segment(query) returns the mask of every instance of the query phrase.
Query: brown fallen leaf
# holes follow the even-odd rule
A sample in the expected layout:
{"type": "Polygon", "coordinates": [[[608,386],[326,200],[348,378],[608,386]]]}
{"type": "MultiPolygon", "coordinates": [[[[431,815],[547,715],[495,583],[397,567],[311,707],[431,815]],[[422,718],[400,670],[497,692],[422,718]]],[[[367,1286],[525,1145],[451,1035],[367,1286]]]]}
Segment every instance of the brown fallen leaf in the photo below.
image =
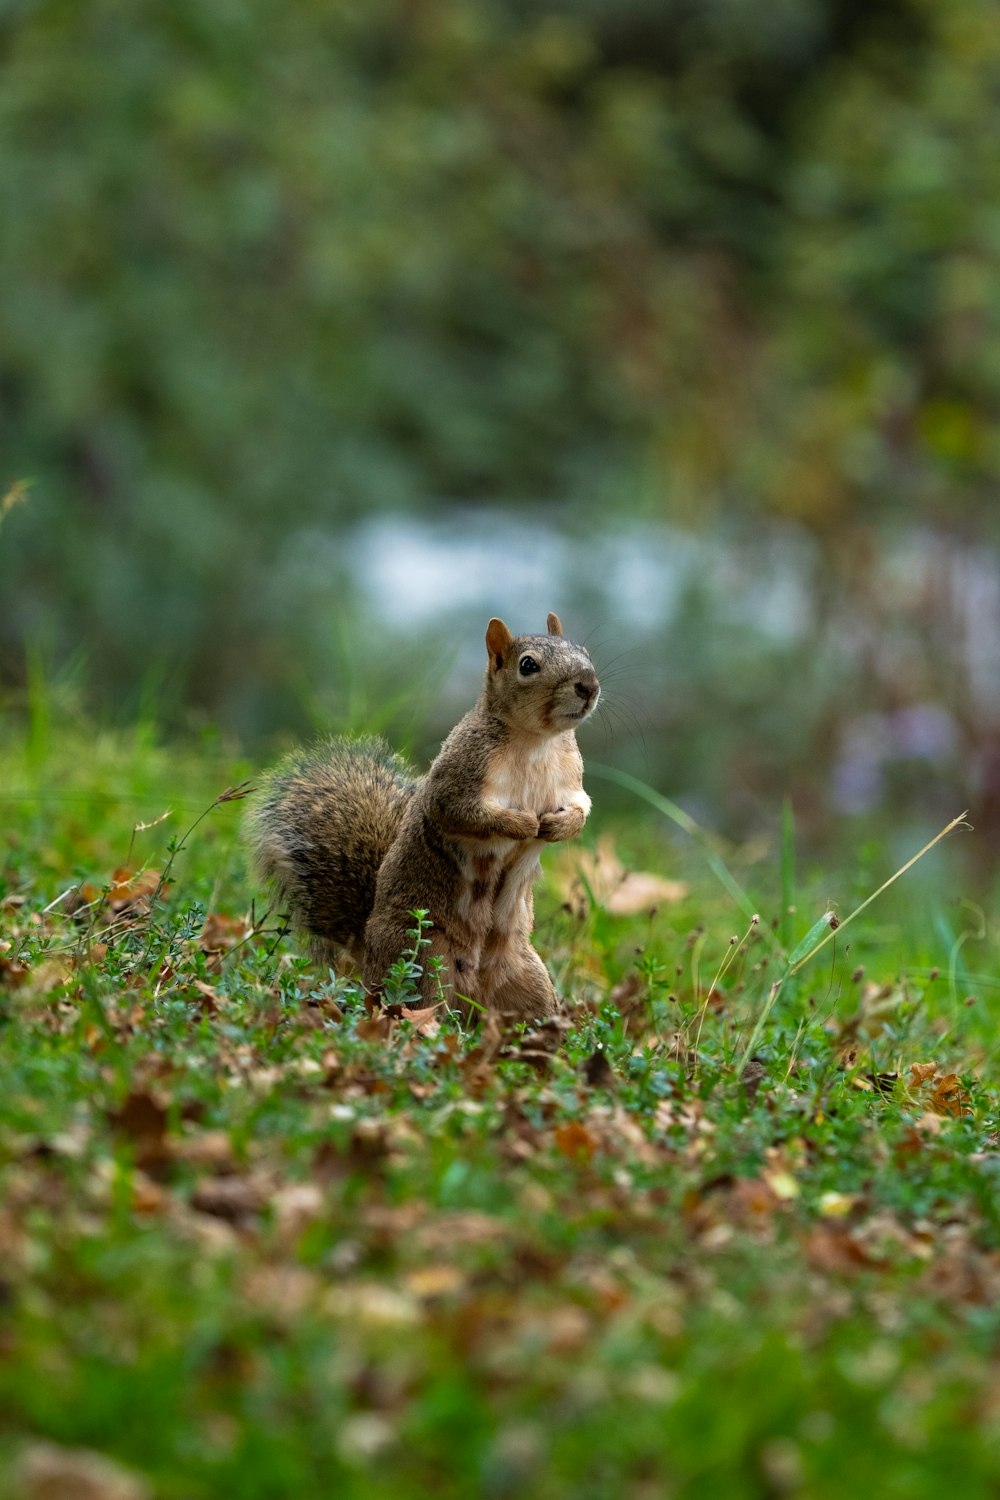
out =
{"type": "Polygon", "coordinates": [[[909,1090],[912,1096],[922,1099],[936,1115],[959,1118],[972,1112],[969,1094],[959,1075],[952,1073],[941,1075],[935,1062],[911,1064],[910,1071],[909,1090]]]}
{"type": "Polygon", "coordinates": [[[757,1237],[770,1238],[774,1231],[774,1219],[781,1205],[781,1201],[770,1185],[760,1178],[738,1178],[729,1173],[722,1173],[704,1183],[700,1189],[690,1189],[684,1196],[681,1206],[681,1215],[688,1230],[698,1242],[710,1248],[722,1247],[738,1228],[751,1232],[757,1237]]]}
{"type": "Polygon", "coordinates": [[[501,1218],[475,1210],[455,1210],[438,1213],[424,1222],[410,1226],[405,1232],[412,1237],[414,1247],[422,1253],[437,1255],[453,1253],[457,1247],[497,1244],[512,1234],[512,1223],[501,1218]]]}
{"type": "Polygon", "coordinates": [[[228,1001],[218,993],[214,987],[205,981],[195,978],[189,983],[189,994],[184,998],[190,998],[204,1015],[216,1015],[228,1005],[228,1001]]]}
{"type": "Polygon", "coordinates": [[[534,1124],[515,1098],[509,1098],[505,1104],[498,1133],[504,1137],[504,1152],[515,1160],[525,1160],[534,1155],[541,1146],[543,1139],[542,1133],[534,1124]]]}
{"type": "Polygon", "coordinates": [[[379,1121],[360,1120],[354,1127],[349,1141],[340,1148],[329,1137],[321,1142],[313,1156],[313,1174],[320,1183],[327,1184],[355,1172],[361,1172],[373,1179],[384,1173],[389,1149],[387,1133],[379,1121]]]}
{"type": "Polygon", "coordinates": [[[246,916],[232,918],[220,913],[209,913],[206,917],[203,927],[198,939],[198,946],[208,959],[208,966],[214,973],[220,969],[224,955],[245,940],[252,933],[252,928],[246,916]]]}
{"type": "Polygon", "coordinates": [[[551,1352],[565,1356],[576,1354],[585,1347],[591,1333],[591,1321],[584,1309],[573,1302],[534,1314],[526,1320],[522,1328],[522,1335],[533,1341],[541,1337],[551,1352]]]}
{"type": "Polygon", "coordinates": [[[511,1028],[505,1024],[505,1019],[491,1011],[483,1021],[478,1045],[467,1052],[461,1062],[462,1069],[468,1089],[473,1092],[484,1087],[492,1076],[493,1064],[503,1052],[511,1028]]]}
{"type": "Polygon", "coordinates": [[[653,910],[662,905],[676,904],[688,894],[688,887],[684,882],[665,879],[649,872],[627,872],[619,884],[608,896],[603,904],[610,913],[617,915],[627,915],[653,910]]]}
{"type": "Polygon", "coordinates": [[[579,905],[581,893],[589,892],[596,903],[614,915],[628,915],[651,910],[660,905],[677,903],[687,895],[688,887],[684,882],[667,879],[651,872],[629,871],[619,859],[611,835],[605,835],[599,840],[595,853],[585,852],[577,855],[568,877],[564,874],[561,884],[564,898],[579,905]]]}
{"type": "Polygon", "coordinates": [[[102,917],[108,917],[108,927],[128,926],[149,916],[154,898],[168,887],[159,870],[145,869],[135,872],[123,867],[113,873],[110,886],[101,908],[102,917]]]}
{"type": "Polygon", "coordinates": [[[876,1092],[888,1098],[892,1095],[899,1078],[898,1072],[881,1072],[855,1076],[851,1081],[853,1087],[861,1091],[876,1092]]]}
{"type": "Polygon", "coordinates": [[[246,1274],[243,1281],[243,1293],[249,1305],[282,1323],[291,1324],[303,1316],[317,1299],[320,1283],[316,1274],[305,1267],[291,1264],[253,1266],[246,1274]]]}
{"type": "Polygon", "coordinates": [[[432,1036],[436,1035],[440,1027],[438,1012],[440,1007],[436,1004],[422,1008],[410,1008],[404,1005],[400,1009],[401,1017],[409,1022],[415,1031],[425,1035],[432,1036]]]}
{"type": "Polygon", "coordinates": [[[969,1095],[959,1075],[951,1073],[934,1080],[934,1085],[928,1096],[928,1103],[935,1114],[959,1118],[972,1113],[969,1095]]]}
{"type": "Polygon", "coordinates": [[[16,1468],[19,1500],[148,1500],[152,1493],[144,1479],[103,1454],[88,1449],[63,1447],[43,1441],[34,1441],[21,1450],[16,1468]]]}
{"type": "Polygon", "coordinates": [[[395,1024],[391,1016],[381,1011],[377,1012],[358,1021],[356,1028],[356,1034],[359,1039],[365,1041],[387,1041],[391,1035],[395,1024]]]}
{"type": "MultiPolygon", "coordinates": [[[[30,969],[28,965],[8,958],[4,953],[0,951],[0,987],[5,986],[12,989],[17,988],[26,983],[30,975],[30,969]]],[[[2,946],[9,948],[9,943],[2,946]]]]}
{"type": "Polygon", "coordinates": [[[528,1064],[543,1077],[551,1070],[553,1056],[559,1052],[570,1024],[566,1017],[557,1015],[537,1024],[512,1047],[502,1050],[500,1055],[528,1064]]]}
{"type": "Polygon", "coordinates": [[[609,999],[623,1015],[629,1016],[646,1008],[648,992],[648,980],[636,969],[632,969],[612,988],[609,999]]]}
{"type": "Polygon", "coordinates": [[[154,1171],[168,1159],[169,1153],[166,1138],[168,1111],[162,1102],[146,1090],[134,1090],[127,1095],[119,1111],[108,1111],[108,1119],[118,1134],[129,1139],[133,1144],[136,1164],[146,1172],[154,1171]]]}
{"type": "Polygon", "coordinates": [[[324,1214],[326,1202],[324,1193],[318,1184],[307,1182],[291,1182],[277,1189],[271,1197],[271,1206],[279,1233],[286,1243],[292,1244],[305,1229],[324,1214]]]}
{"type": "Polygon", "coordinates": [[[127,907],[136,905],[140,902],[149,900],[161,885],[161,872],[153,869],[134,871],[126,867],[121,867],[113,872],[107,898],[108,905],[117,913],[121,913],[127,907]]]}
{"type": "Polygon", "coordinates": [[[144,1172],[138,1169],[133,1175],[131,1189],[131,1204],[134,1212],[141,1215],[150,1215],[162,1213],[169,1204],[169,1193],[144,1172]]]}
{"type": "Polygon", "coordinates": [[[175,1158],[189,1165],[220,1176],[233,1175],[238,1169],[229,1132],[222,1129],[210,1129],[187,1135],[181,1136],[172,1143],[172,1153],[175,1158]]]}
{"type": "Polygon", "coordinates": [[[827,1224],[816,1224],[803,1236],[803,1246],[807,1260],[815,1269],[829,1274],[852,1275],[862,1270],[885,1265],[885,1261],[874,1257],[854,1237],[848,1229],[827,1224]]]}
{"type": "Polygon", "coordinates": [[[927,1260],[931,1252],[931,1245],[926,1232],[904,1222],[888,1208],[876,1209],[851,1229],[852,1237],[876,1263],[887,1265],[902,1260],[927,1260]]]}
{"type": "Polygon", "coordinates": [[[566,1159],[588,1162],[592,1159],[597,1149],[598,1142],[588,1129],[578,1121],[570,1121],[554,1130],[554,1138],[557,1149],[566,1159]]]}
{"type": "Polygon", "coordinates": [[[266,1185],[250,1176],[229,1176],[227,1177],[202,1179],[196,1185],[191,1197],[191,1206],[201,1213],[216,1217],[233,1224],[241,1224],[253,1219],[263,1208],[268,1200],[268,1191],[266,1185]]]}
{"type": "Polygon", "coordinates": [[[932,1261],[921,1277],[921,1285],[938,1297],[945,1299],[949,1305],[960,1303],[982,1306],[995,1306],[1000,1296],[1000,1256],[995,1252],[983,1252],[968,1243],[959,1242],[946,1246],[943,1254],[932,1261]]]}
{"type": "Polygon", "coordinates": [[[770,1220],[782,1200],[772,1183],[761,1178],[737,1178],[728,1193],[727,1210],[729,1218],[748,1226],[756,1226],[770,1220]]]}
{"type": "Polygon", "coordinates": [[[430,1264],[413,1269],[404,1276],[404,1285],[407,1292],[422,1300],[429,1300],[450,1295],[461,1290],[465,1284],[465,1278],[455,1266],[448,1264],[430,1264]]]}

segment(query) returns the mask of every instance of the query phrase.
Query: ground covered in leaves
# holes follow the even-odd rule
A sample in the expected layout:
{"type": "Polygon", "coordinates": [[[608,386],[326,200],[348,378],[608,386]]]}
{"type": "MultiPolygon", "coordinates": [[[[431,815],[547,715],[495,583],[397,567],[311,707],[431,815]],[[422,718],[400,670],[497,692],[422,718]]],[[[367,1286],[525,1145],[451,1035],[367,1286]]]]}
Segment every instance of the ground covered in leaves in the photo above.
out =
{"type": "MultiPolygon", "coordinates": [[[[85,748],[5,751],[10,834],[0,877],[0,1495],[35,1500],[199,1500],[203,1497],[484,1497],[841,1496],[871,1487],[894,1496],[933,1496],[960,1477],[963,1496],[994,1496],[1000,1468],[1000,1239],[997,1069],[990,1012],[996,995],[996,935],[923,880],[774,988],[823,906],[795,881],[789,847],[728,865],[730,890],[655,822],[552,855],[537,934],[567,1005],[557,1022],[538,1028],[475,1026],[405,1003],[374,1016],[352,985],[306,963],[252,898],[238,855],[239,785],[218,797],[205,785],[217,758],[91,735],[85,748]],[[736,883],[762,890],[758,921],[739,912],[736,883]]],[[[215,789],[246,773],[227,763],[215,789]]],[[[865,862],[891,874],[877,848],[865,862]]]]}

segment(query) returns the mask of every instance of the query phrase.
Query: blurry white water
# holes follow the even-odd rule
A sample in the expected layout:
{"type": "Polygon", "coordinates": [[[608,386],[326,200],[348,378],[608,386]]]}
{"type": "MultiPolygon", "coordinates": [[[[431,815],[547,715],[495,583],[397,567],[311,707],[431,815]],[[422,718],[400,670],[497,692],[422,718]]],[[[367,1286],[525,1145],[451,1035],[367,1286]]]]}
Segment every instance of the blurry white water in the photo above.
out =
{"type": "MultiPolygon", "coordinates": [[[[864,577],[836,571],[813,536],[791,526],[756,531],[751,537],[687,531],[660,522],[611,517],[599,526],[550,511],[470,508],[432,516],[376,515],[359,524],[337,547],[367,610],[400,638],[424,631],[458,642],[441,690],[459,701],[482,662],[482,632],[490,615],[501,615],[516,632],[540,631],[548,610],[561,614],[568,635],[587,642],[593,633],[606,658],[626,652],[651,700],[666,661],[672,685],[684,680],[685,652],[690,659],[689,703],[713,691],[729,732],[740,729],[740,682],[716,685],[740,673],[755,651],[791,662],[801,647],[795,671],[753,687],[794,719],[800,702],[822,719],[824,694],[829,695],[829,735],[823,746],[831,805],[843,812],[865,812],[881,803],[893,766],[961,767],[975,784],[977,754],[1000,733],[1000,560],[989,546],[917,527],[863,550],[864,577]],[[727,644],[714,656],[710,634],[727,644]]],[[[658,719],[644,702],[645,727],[678,721],[658,719]]]]}
{"type": "Polygon", "coordinates": [[[538,616],[588,600],[602,619],[616,621],[628,634],[658,632],[669,626],[692,582],[717,590],[723,612],[772,636],[797,636],[808,624],[809,606],[804,567],[810,545],[804,537],[776,536],[769,545],[767,570],[747,569],[746,561],[711,534],[684,531],[666,524],[625,520],[585,534],[553,525],[541,512],[476,509],[428,520],[407,516],[377,515],[359,525],[348,538],[348,554],[369,601],[389,623],[401,629],[444,621],[450,614],[499,614],[523,632],[539,629],[538,616]]]}

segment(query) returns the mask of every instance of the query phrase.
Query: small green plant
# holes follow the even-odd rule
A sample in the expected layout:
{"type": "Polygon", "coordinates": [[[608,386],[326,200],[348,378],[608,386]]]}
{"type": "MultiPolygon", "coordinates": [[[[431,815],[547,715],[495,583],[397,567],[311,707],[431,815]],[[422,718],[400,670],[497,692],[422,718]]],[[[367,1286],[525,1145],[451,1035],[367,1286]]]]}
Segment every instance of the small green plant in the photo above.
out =
{"type": "Polygon", "coordinates": [[[426,972],[432,976],[438,1001],[445,999],[441,979],[442,960],[439,955],[427,955],[426,951],[431,945],[430,931],[433,925],[426,909],[417,908],[409,913],[415,925],[406,932],[411,942],[389,970],[383,990],[383,1003],[389,1006],[419,1007],[425,1004],[420,989],[420,982],[426,972]]]}

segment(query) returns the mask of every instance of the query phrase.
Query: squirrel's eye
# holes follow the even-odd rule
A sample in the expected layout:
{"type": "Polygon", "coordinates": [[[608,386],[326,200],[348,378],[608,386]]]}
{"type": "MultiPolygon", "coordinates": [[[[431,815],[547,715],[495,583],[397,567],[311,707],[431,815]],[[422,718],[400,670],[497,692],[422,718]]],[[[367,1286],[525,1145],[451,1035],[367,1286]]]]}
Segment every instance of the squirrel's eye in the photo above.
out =
{"type": "Polygon", "coordinates": [[[520,659],[519,666],[520,675],[527,676],[539,671],[540,670],[538,662],[531,655],[525,655],[520,659]]]}

